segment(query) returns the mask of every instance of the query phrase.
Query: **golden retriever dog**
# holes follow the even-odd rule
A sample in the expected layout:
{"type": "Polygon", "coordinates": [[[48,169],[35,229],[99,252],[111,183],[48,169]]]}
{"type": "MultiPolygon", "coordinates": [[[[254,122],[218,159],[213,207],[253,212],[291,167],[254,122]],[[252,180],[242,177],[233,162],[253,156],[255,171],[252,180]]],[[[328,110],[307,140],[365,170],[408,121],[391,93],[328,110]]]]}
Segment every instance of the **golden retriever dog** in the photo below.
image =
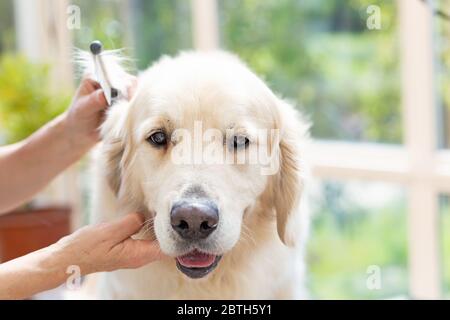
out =
{"type": "MultiPolygon", "coordinates": [[[[147,220],[137,238],[156,239],[167,258],[135,270],[122,270],[101,274],[98,284],[98,297],[106,299],[290,299],[303,297],[303,252],[308,218],[300,200],[303,190],[306,168],[302,160],[309,129],[291,105],[278,97],[248,67],[232,54],[220,51],[205,52],[184,52],[175,57],[164,57],[140,75],[136,92],[130,101],[124,99],[111,107],[101,128],[102,142],[98,147],[95,158],[93,218],[94,222],[111,220],[130,212],[140,212],[146,215],[147,220]]],[[[124,88],[120,77],[115,77],[116,86],[124,88]]]]}

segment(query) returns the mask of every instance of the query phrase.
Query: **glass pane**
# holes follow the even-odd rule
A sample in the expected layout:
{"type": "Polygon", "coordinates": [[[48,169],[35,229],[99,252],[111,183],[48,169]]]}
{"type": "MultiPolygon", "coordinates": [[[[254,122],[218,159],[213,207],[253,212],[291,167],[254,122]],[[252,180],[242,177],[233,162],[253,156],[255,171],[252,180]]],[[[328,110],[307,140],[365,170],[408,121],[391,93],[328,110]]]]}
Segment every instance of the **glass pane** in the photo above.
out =
{"type": "Polygon", "coordinates": [[[293,99],[310,117],[313,123],[312,132],[315,137],[347,140],[398,143],[402,142],[400,108],[400,81],[397,44],[398,42],[396,8],[395,1],[356,0],[274,1],[250,1],[228,0],[219,2],[222,43],[223,47],[239,54],[252,68],[265,77],[273,88],[284,96],[293,99]]]}
{"type": "Polygon", "coordinates": [[[444,291],[444,296],[446,299],[450,299],[450,195],[442,195],[440,198],[441,220],[442,247],[443,267],[442,266],[444,283],[443,285],[444,291]]]}
{"type": "Polygon", "coordinates": [[[9,51],[13,51],[15,48],[15,37],[14,14],[14,5],[12,0],[2,0],[0,3],[0,54],[9,51]]]}
{"type": "Polygon", "coordinates": [[[100,39],[109,49],[132,48],[131,54],[139,69],[145,68],[162,54],[176,54],[179,50],[190,48],[192,41],[190,23],[190,2],[182,0],[129,0],[125,1],[113,0],[76,0],[72,2],[80,7],[82,20],[80,30],[74,30],[75,45],[86,50],[93,39],[100,39]]]}
{"type": "Polygon", "coordinates": [[[307,262],[309,282],[309,288],[312,298],[321,299],[369,299],[392,298],[406,298],[408,293],[407,270],[407,240],[405,204],[405,194],[402,188],[383,183],[341,182],[327,180],[317,183],[312,202],[314,204],[311,235],[309,240],[307,262]]]}
{"type": "Polygon", "coordinates": [[[138,66],[141,70],[145,68],[162,54],[168,54],[172,55],[176,54],[179,50],[192,48],[190,1],[180,0],[131,0],[130,3],[132,15],[133,45],[138,66]]]}
{"type": "Polygon", "coordinates": [[[126,23],[127,21],[128,7],[127,2],[121,2],[117,0],[72,0],[72,3],[80,8],[80,15],[81,21],[79,29],[73,28],[73,35],[74,45],[78,48],[85,50],[89,49],[89,44],[96,39],[101,40],[107,49],[117,49],[122,48],[127,44],[126,33],[128,27],[126,23]]]}
{"type": "Polygon", "coordinates": [[[445,18],[441,15],[436,15],[434,19],[437,32],[436,40],[437,52],[437,77],[438,75],[437,84],[438,94],[437,99],[439,106],[438,110],[440,113],[439,119],[441,123],[439,124],[441,129],[439,134],[440,140],[438,145],[442,148],[450,148],[450,45],[449,41],[450,33],[450,0],[437,0],[438,10],[444,14],[448,14],[449,18],[445,18]]]}

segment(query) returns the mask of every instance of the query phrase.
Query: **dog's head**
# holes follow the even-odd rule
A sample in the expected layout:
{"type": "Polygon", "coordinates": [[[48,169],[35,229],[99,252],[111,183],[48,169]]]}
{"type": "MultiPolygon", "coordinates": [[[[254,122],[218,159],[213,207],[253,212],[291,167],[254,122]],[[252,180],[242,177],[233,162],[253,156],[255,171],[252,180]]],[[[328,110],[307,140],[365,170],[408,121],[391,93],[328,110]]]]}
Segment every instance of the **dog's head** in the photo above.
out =
{"type": "Polygon", "coordinates": [[[297,209],[302,187],[299,147],[299,140],[304,138],[305,128],[298,120],[293,108],[275,96],[265,84],[234,56],[221,52],[206,53],[184,53],[174,58],[165,57],[140,76],[138,88],[132,100],[112,107],[102,128],[103,150],[107,160],[106,174],[109,185],[124,209],[145,211],[152,221],[156,237],[164,253],[175,258],[179,269],[190,278],[201,278],[215,268],[221,257],[232,249],[239,240],[243,226],[250,231],[258,227],[247,222],[246,215],[258,214],[254,207],[264,208],[265,217],[275,216],[279,236],[285,244],[291,245],[296,235],[286,227],[290,218],[297,209]]]}

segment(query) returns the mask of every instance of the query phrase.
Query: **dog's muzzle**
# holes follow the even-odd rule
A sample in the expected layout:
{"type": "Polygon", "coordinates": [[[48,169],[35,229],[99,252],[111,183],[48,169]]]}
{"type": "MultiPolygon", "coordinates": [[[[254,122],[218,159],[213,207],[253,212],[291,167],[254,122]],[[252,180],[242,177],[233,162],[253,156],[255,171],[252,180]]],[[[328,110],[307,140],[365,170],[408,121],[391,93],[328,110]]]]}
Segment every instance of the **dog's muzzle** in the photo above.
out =
{"type": "MultiPolygon", "coordinates": [[[[173,229],[184,241],[194,243],[201,241],[205,241],[217,228],[219,221],[219,212],[217,206],[212,201],[199,199],[185,199],[174,203],[170,215],[171,225],[173,229]]],[[[191,278],[202,278],[212,271],[217,265],[221,256],[199,251],[197,249],[176,258],[177,268],[186,275],[191,278]]]]}

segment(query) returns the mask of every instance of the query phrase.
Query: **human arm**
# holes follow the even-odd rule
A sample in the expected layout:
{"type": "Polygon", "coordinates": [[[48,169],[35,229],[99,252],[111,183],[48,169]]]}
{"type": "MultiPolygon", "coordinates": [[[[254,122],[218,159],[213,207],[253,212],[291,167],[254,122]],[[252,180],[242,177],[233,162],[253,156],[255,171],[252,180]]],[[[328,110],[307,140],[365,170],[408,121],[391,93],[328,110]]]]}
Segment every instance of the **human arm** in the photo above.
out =
{"type": "Polygon", "coordinates": [[[67,271],[69,266],[75,266],[80,272],[80,276],[98,272],[129,268],[136,268],[162,258],[162,254],[157,243],[145,240],[135,240],[130,237],[139,231],[143,224],[144,220],[143,216],[139,214],[131,214],[111,223],[106,223],[85,227],[68,236],[63,238],[55,244],[22,257],[0,264],[0,299],[23,299],[40,292],[54,288],[64,283],[70,275],[67,271]]]}

